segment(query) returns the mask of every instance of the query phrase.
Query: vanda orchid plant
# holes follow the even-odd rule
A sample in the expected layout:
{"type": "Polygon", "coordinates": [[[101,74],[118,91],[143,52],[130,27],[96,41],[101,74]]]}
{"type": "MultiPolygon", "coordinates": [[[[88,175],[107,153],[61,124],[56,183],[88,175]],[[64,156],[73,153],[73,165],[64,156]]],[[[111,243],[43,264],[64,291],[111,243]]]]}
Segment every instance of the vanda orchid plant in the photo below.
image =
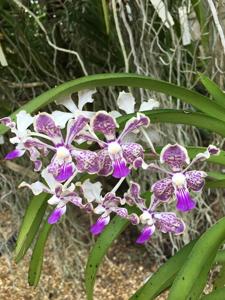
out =
{"type": "MultiPolygon", "coordinates": [[[[159,134],[154,132],[154,125],[151,125],[151,114],[154,120],[157,113],[159,120],[164,110],[157,109],[159,105],[158,101],[152,99],[142,102],[139,108],[135,113],[135,99],[131,93],[120,92],[117,101],[118,111],[107,112],[102,110],[96,112],[83,110],[87,103],[93,103],[96,90],[82,90],[78,95],[78,106],[69,98],[58,97],[56,104],[66,107],[68,112],[58,110],[51,113],[41,112],[36,115],[31,115],[26,107],[15,114],[15,118],[7,117],[0,119],[0,123],[10,129],[13,136],[10,141],[15,147],[4,157],[7,161],[26,155],[34,164],[34,171],[41,175],[37,182],[22,182],[19,187],[28,187],[35,196],[28,209],[30,216],[25,216],[17,244],[16,252],[17,260],[21,259],[25,254],[36,234],[45,210],[41,213],[41,207],[47,202],[52,208],[51,212],[41,230],[34,249],[29,272],[29,284],[37,285],[40,275],[44,245],[49,231],[52,225],[62,220],[68,205],[74,205],[85,213],[96,215],[95,222],[89,226],[92,235],[101,235],[96,244],[101,249],[97,259],[94,248],[89,258],[86,274],[87,299],[92,299],[94,278],[96,273],[92,268],[92,261],[96,262],[106,250],[104,243],[105,237],[113,241],[128,223],[138,227],[141,231],[136,240],[137,244],[152,243],[151,238],[156,229],[164,234],[182,235],[185,230],[191,230],[185,222],[183,216],[192,210],[197,209],[198,205],[195,195],[201,193],[208,175],[206,171],[202,171],[203,163],[208,160],[222,164],[220,149],[213,145],[196,151],[178,143],[164,145],[161,149],[153,145],[159,138],[159,134]],[[152,176],[152,184],[148,191],[141,191],[140,182],[137,175],[141,170],[152,176]],[[104,185],[105,177],[109,183],[117,181],[115,185],[108,191],[104,185]],[[38,200],[43,193],[47,200],[38,200]],[[110,222],[114,215],[115,222],[110,222]],[[127,116],[121,115],[123,110],[127,116]],[[30,220],[33,215],[33,224],[30,220]]],[[[178,263],[171,262],[171,266],[162,266],[158,272],[153,279],[158,277],[158,291],[151,287],[151,278],[132,299],[154,299],[160,292],[174,284],[171,290],[173,299],[187,299],[180,294],[179,298],[175,297],[180,277],[182,273],[203,276],[200,271],[190,272],[184,262],[190,252],[190,258],[198,256],[198,267],[204,266],[203,257],[207,260],[209,270],[213,260],[209,254],[199,257],[200,250],[203,244],[201,237],[198,241],[185,247],[175,255],[174,260],[178,263]],[[152,297],[142,298],[147,286],[152,297]],[[165,278],[161,278],[160,272],[165,272],[165,278]]],[[[212,246],[216,253],[225,236],[225,229],[221,229],[219,224],[210,231],[221,231],[218,239],[212,246]]],[[[217,122],[222,126],[222,121],[220,117],[213,122],[207,114],[204,106],[204,116],[219,132],[220,126],[213,124],[217,122]]],[[[210,245],[211,234],[208,233],[207,250],[210,245]]],[[[184,293],[192,293],[190,286],[186,287],[184,293]]],[[[201,114],[192,112],[192,115],[201,118],[201,114]]],[[[212,109],[210,102],[206,102],[210,109],[212,109]]]]}

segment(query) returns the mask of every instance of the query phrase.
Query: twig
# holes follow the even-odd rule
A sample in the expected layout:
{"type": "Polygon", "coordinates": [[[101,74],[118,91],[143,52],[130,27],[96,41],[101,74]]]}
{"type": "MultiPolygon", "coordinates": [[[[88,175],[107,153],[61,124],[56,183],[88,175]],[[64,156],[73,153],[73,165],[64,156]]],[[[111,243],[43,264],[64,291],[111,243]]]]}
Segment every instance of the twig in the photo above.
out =
{"type": "Polygon", "coordinates": [[[29,13],[30,16],[32,16],[37,24],[43,32],[44,33],[48,44],[56,50],[63,52],[72,54],[76,56],[84,74],[87,75],[88,75],[88,73],[80,56],[78,52],[60,47],[59,47],[53,43],[52,42],[50,39],[46,30],[42,23],[40,21],[38,17],[18,0],[12,0],[16,5],[23,9],[24,9],[25,12],[29,13]]]}

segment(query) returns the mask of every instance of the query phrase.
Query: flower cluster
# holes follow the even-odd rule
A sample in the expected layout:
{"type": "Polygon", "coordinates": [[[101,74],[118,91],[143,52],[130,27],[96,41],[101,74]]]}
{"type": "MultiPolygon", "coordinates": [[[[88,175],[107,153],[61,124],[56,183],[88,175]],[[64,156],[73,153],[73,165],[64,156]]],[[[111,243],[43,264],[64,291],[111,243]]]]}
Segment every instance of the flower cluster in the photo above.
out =
{"type": "MultiPolygon", "coordinates": [[[[27,153],[30,159],[34,164],[34,170],[40,173],[43,180],[30,184],[22,182],[19,187],[29,187],[35,196],[43,192],[50,194],[48,202],[54,209],[49,217],[48,222],[53,225],[65,214],[67,204],[71,203],[86,212],[100,215],[96,223],[90,227],[93,235],[100,234],[110,221],[110,217],[112,213],[129,221],[134,225],[144,225],[141,233],[137,240],[140,244],[145,242],[152,236],[153,232],[157,229],[164,233],[173,233],[177,235],[183,233],[185,229],[185,225],[182,219],[176,216],[175,212],[162,212],[159,208],[162,203],[175,200],[177,210],[185,212],[195,208],[196,202],[191,194],[202,191],[207,174],[203,171],[189,170],[195,162],[204,160],[219,153],[219,149],[214,146],[210,145],[204,153],[197,154],[191,163],[186,149],[182,146],[177,144],[164,146],[161,151],[158,164],[145,162],[143,146],[137,142],[136,135],[141,131],[149,144],[152,152],[156,154],[149,136],[146,131],[150,123],[149,118],[140,112],[129,119],[121,131],[114,112],[99,111],[95,113],[81,110],[85,104],[93,102],[92,96],[96,91],[86,91],[79,94],[78,108],[71,99],[59,100],[57,104],[63,104],[70,112],[64,112],[56,111],[51,114],[43,112],[33,117],[25,111],[19,111],[14,122],[8,117],[0,119],[0,123],[8,127],[14,135],[9,141],[15,145],[15,149],[8,153],[4,159],[10,160],[20,157],[27,153]],[[151,188],[151,203],[147,204],[146,200],[140,195],[140,185],[130,180],[128,191],[119,197],[116,193],[121,184],[131,173],[133,169],[137,170],[139,167],[149,172],[160,172],[166,174],[165,178],[154,183],[151,188]],[[109,192],[104,195],[101,182],[92,183],[87,179],[81,183],[81,174],[94,174],[105,177],[112,176],[119,179],[115,187],[109,192]],[[133,206],[133,211],[131,214],[129,206],[133,206]]],[[[135,102],[130,93],[121,92],[118,99],[118,107],[128,113],[133,113],[135,102]],[[126,105],[130,99],[130,106],[126,105]]],[[[158,106],[158,102],[150,100],[140,106],[141,111],[158,106]]]]}

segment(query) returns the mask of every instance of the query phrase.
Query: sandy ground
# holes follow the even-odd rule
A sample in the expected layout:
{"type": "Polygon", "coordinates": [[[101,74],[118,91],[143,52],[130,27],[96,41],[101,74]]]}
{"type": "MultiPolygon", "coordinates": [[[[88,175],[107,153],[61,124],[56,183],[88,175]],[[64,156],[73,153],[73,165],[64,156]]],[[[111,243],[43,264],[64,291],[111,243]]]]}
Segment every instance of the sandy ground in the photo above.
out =
{"type": "MultiPolygon", "coordinates": [[[[13,258],[7,254],[2,256],[0,259],[1,272],[0,279],[0,300],[8,299],[13,300],[37,300],[41,299],[45,300],[49,299],[62,300],[85,300],[85,294],[82,281],[78,281],[64,274],[58,265],[50,246],[51,240],[50,238],[46,251],[43,270],[41,280],[39,286],[35,289],[31,287],[27,284],[27,273],[30,254],[22,262],[17,265],[13,262],[13,258]]],[[[154,269],[150,267],[150,262],[146,256],[137,249],[127,250],[127,248],[119,243],[115,243],[100,269],[98,274],[95,289],[95,300],[127,300],[143,282],[154,269]]],[[[165,299],[164,296],[158,299],[165,299]]]]}
{"type": "MultiPolygon", "coordinates": [[[[56,237],[54,231],[50,236],[45,251],[44,264],[41,279],[37,288],[30,287],[27,282],[27,277],[29,262],[31,255],[31,250],[17,266],[13,259],[13,254],[9,251],[5,252],[0,258],[0,300],[45,300],[49,299],[60,300],[85,300],[84,282],[83,278],[85,263],[88,254],[87,249],[83,251],[82,255],[78,254],[85,258],[79,270],[74,264],[74,269],[78,270],[78,276],[73,276],[62,264],[62,256],[59,263],[55,249],[55,241],[56,237]]],[[[140,287],[149,275],[156,270],[154,263],[149,257],[149,255],[142,246],[136,246],[129,238],[129,233],[125,233],[114,244],[111,248],[98,272],[95,288],[95,300],[128,300],[131,295],[140,287]]],[[[1,218],[0,228],[1,240],[6,240],[12,235],[13,229],[17,227],[13,222],[12,216],[5,211],[1,218]]],[[[73,266],[68,264],[68,258],[65,254],[65,262],[72,270],[73,266]]],[[[159,297],[160,300],[167,299],[164,297],[159,297]]],[[[69,255],[78,255],[77,252],[69,255]]]]}

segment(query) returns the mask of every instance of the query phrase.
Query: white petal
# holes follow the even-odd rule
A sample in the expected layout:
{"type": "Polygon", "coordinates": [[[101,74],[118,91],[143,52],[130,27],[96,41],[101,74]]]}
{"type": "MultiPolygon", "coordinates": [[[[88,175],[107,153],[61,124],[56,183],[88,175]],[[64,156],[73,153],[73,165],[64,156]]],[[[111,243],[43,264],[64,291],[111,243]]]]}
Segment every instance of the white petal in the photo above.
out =
{"type": "Polygon", "coordinates": [[[53,119],[57,126],[59,126],[61,128],[65,128],[65,126],[68,121],[69,120],[73,118],[74,118],[74,114],[72,113],[65,112],[59,111],[53,111],[51,115],[53,119]]]}
{"type": "Polygon", "coordinates": [[[97,214],[103,214],[105,212],[105,208],[101,205],[99,205],[94,209],[94,213],[97,214]]]}
{"type": "Polygon", "coordinates": [[[54,195],[48,200],[48,203],[51,205],[55,205],[59,204],[60,200],[59,198],[54,195]]]}
{"type": "Polygon", "coordinates": [[[20,139],[16,136],[14,137],[9,139],[9,140],[11,144],[15,144],[20,143],[20,139]]]}
{"type": "Polygon", "coordinates": [[[23,132],[27,130],[26,129],[33,123],[33,119],[35,119],[29,114],[25,111],[21,111],[16,115],[17,123],[17,128],[19,132],[23,132]]]}
{"type": "Polygon", "coordinates": [[[59,182],[57,182],[52,174],[48,172],[47,168],[45,168],[41,173],[41,175],[45,180],[49,187],[52,192],[55,192],[55,188],[60,185],[59,182]]]}
{"type": "Polygon", "coordinates": [[[68,97],[62,97],[56,100],[55,103],[58,105],[62,105],[66,107],[69,111],[73,113],[77,111],[78,109],[78,108],[74,102],[71,98],[71,96],[66,96],[68,97]]]}
{"type": "Polygon", "coordinates": [[[115,111],[108,112],[110,113],[108,114],[114,118],[117,118],[123,115],[121,114],[117,111],[113,110],[115,111]]]}
{"type": "Polygon", "coordinates": [[[159,102],[153,99],[149,99],[148,101],[145,101],[141,103],[139,110],[142,111],[153,110],[151,109],[155,108],[159,107],[159,102]]]}
{"type": "Polygon", "coordinates": [[[102,184],[99,182],[91,183],[89,178],[83,182],[82,186],[84,197],[88,200],[86,201],[91,202],[93,201],[101,198],[102,184]]]}
{"type": "Polygon", "coordinates": [[[86,103],[93,103],[94,99],[93,100],[92,95],[96,93],[96,88],[95,90],[91,90],[85,89],[86,90],[82,90],[78,92],[78,108],[81,112],[83,108],[86,103]]]}
{"type": "Polygon", "coordinates": [[[119,98],[118,96],[117,103],[119,108],[124,111],[128,114],[133,113],[134,111],[134,107],[136,102],[135,99],[131,93],[127,93],[124,91],[123,91],[119,93],[119,98]]]}
{"type": "Polygon", "coordinates": [[[25,182],[22,182],[19,186],[19,188],[23,187],[27,187],[31,189],[34,195],[38,195],[43,192],[43,190],[47,189],[46,188],[46,186],[42,183],[38,181],[36,182],[31,184],[31,185],[25,182]]]}

